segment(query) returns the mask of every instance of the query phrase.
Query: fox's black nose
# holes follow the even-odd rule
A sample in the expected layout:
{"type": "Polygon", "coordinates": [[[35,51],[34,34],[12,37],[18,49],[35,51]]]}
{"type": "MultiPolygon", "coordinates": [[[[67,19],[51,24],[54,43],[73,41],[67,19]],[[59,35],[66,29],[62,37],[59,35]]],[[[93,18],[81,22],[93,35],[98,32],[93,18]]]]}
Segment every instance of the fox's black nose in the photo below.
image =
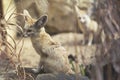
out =
{"type": "Polygon", "coordinates": [[[25,28],[22,35],[24,35],[22,36],[26,38],[27,36],[28,38],[27,30],[25,28]]]}
{"type": "Polygon", "coordinates": [[[25,33],[27,32],[23,32],[23,37],[25,37],[25,38],[29,36],[25,33]]]}

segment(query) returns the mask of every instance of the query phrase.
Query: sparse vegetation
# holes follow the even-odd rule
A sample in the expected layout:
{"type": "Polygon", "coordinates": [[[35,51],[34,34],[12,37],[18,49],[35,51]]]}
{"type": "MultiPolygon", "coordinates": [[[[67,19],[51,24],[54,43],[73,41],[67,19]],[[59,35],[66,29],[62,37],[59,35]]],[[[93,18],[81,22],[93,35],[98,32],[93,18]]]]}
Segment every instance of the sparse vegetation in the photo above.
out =
{"type": "MultiPolygon", "coordinates": [[[[0,80],[65,80],[71,80],[71,78],[78,80],[120,80],[120,49],[119,51],[120,45],[120,25],[119,21],[120,15],[120,1],[118,0],[47,0],[8,0],[10,1],[4,0],[0,0],[0,80]],[[56,42],[60,42],[61,44],[68,52],[67,56],[71,55],[75,59],[70,60],[70,63],[72,67],[72,69],[76,74],[72,75],[68,75],[61,73],[54,74],[50,73],[43,73],[43,71],[42,71],[38,74],[33,74],[32,71],[34,69],[38,66],[40,58],[41,58],[34,49],[31,42],[29,38],[25,38],[23,37],[24,31],[24,26],[31,26],[29,25],[25,25],[25,16],[23,13],[23,9],[27,9],[31,16],[37,20],[41,17],[41,15],[47,14],[48,16],[48,21],[46,25],[45,24],[45,29],[56,42]],[[85,13],[90,20],[94,20],[98,25],[99,28],[100,26],[101,33],[97,32],[93,32],[87,28],[84,28],[84,26],[84,25],[79,24],[80,20],[78,15],[79,13],[75,11],[75,4],[73,4],[73,2],[77,4],[77,9],[79,9],[80,10],[80,14],[82,14],[81,11],[85,13]],[[89,37],[92,32],[92,37],[93,39],[89,39],[89,37]],[[85,43],[90,41],[90,45],[84,44],[85,43]],[[83,27],[86,31],[85,32],[80,28],[83,27]],[[87,38],[83,38],[85,34],[87,38]]],[[[90,26],[85,26],[85,27],[89,27],[90,26]]]]}

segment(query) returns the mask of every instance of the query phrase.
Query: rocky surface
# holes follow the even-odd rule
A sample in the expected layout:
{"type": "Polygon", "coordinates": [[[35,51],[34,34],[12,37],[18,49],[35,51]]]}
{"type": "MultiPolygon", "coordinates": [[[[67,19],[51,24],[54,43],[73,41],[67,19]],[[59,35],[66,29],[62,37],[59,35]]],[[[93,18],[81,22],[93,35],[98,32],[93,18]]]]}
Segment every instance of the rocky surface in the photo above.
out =
{"type": "Polygon", "coordinates": [[[83,76],[77,75],[77,79],[75,74],[68,75],[61,73],[58,74],[41,74],[37,76],[36,80],[77,80],[75,79],[80,80],[89,80],[87,77],[83,76]]]}
{"type": "MultiPolygon", "coordinates": [[[[23,12],[23,9],[27,9],[30,13],[32,17],[37,19],[43,14],[48,14],[48,22],[46,28],[47,32],[51,33],[49,34],[54,34],[64,32],[75,32],[76,30],[76,23],[75,14],[72,7],[73,7],[72,2],[71,0],[48,0],[48,2],[45,0],[35,0],[37,1],[29,0],[24,0],[24,2],[21,2],[21,0],[15,0],[15,3],[17,8],[17,12],[19,13],[23,12]]],[[[92,5],[91,5],[93,2],[93,0],[78,0],[79,4],[79,7],[84,10],[88,10],[92,5]]],[[[23,26],[24,22],[22,21],[25,21],[20,19],[24,19],[20,17],[22,17],[21,15],[18,19],[19,22],[18,23],[23,26]]]]}
{"type": "Polygon", "coordinates": [[[35,76],[37,77],[27,76],[23,78],[22,77],[26,75],[24,75],[21,77],[17,75],[15,74],[17,73],[11,72],[8,73],[6,75],[2,75],[0,76],[0,80],[24,80],[22,79],[27,80],[77,80],[75,79],[80,80],[89,80],[88,77],[79,75],[78,73],[78,75],[74,74],[70,74],[70,75],[62,73],[57,73],[51,74],[53,73],[39,74],[35,76]]]}

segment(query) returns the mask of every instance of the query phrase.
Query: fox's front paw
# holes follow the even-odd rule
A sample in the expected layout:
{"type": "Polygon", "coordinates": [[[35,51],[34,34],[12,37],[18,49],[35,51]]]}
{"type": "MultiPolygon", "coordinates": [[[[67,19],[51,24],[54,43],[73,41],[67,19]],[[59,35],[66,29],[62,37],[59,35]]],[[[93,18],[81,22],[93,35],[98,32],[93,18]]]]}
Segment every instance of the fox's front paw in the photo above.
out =
{"type": "Polygon", "coordinates": [[[36,68],[32,68],[24,67],[25,72],[27,73],[34,74],[38,74],[45,73],[43,69],[36,68]]]}
{"type": "Polygon", "coordinates": [[[40,70],[39,72],[39,69],[34,68],[33,70],[32,68],[33,73],[38,74],[39,74],[40,70]]]}

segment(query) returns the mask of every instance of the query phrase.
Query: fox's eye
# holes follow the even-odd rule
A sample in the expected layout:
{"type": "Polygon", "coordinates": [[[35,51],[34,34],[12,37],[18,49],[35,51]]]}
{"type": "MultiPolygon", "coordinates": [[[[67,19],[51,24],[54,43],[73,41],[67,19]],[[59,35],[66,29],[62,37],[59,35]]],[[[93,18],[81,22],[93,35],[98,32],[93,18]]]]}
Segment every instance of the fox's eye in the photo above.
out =
{"type": "Polygon", "coordinates": [[[81,19],[81,17],[77,17],[80,19],[81,19]]]}
{"type": "Polygon", "coordinates": [[[32,30],[30,29],[28,29],[27,32],[32,32],[32,30]]]}

